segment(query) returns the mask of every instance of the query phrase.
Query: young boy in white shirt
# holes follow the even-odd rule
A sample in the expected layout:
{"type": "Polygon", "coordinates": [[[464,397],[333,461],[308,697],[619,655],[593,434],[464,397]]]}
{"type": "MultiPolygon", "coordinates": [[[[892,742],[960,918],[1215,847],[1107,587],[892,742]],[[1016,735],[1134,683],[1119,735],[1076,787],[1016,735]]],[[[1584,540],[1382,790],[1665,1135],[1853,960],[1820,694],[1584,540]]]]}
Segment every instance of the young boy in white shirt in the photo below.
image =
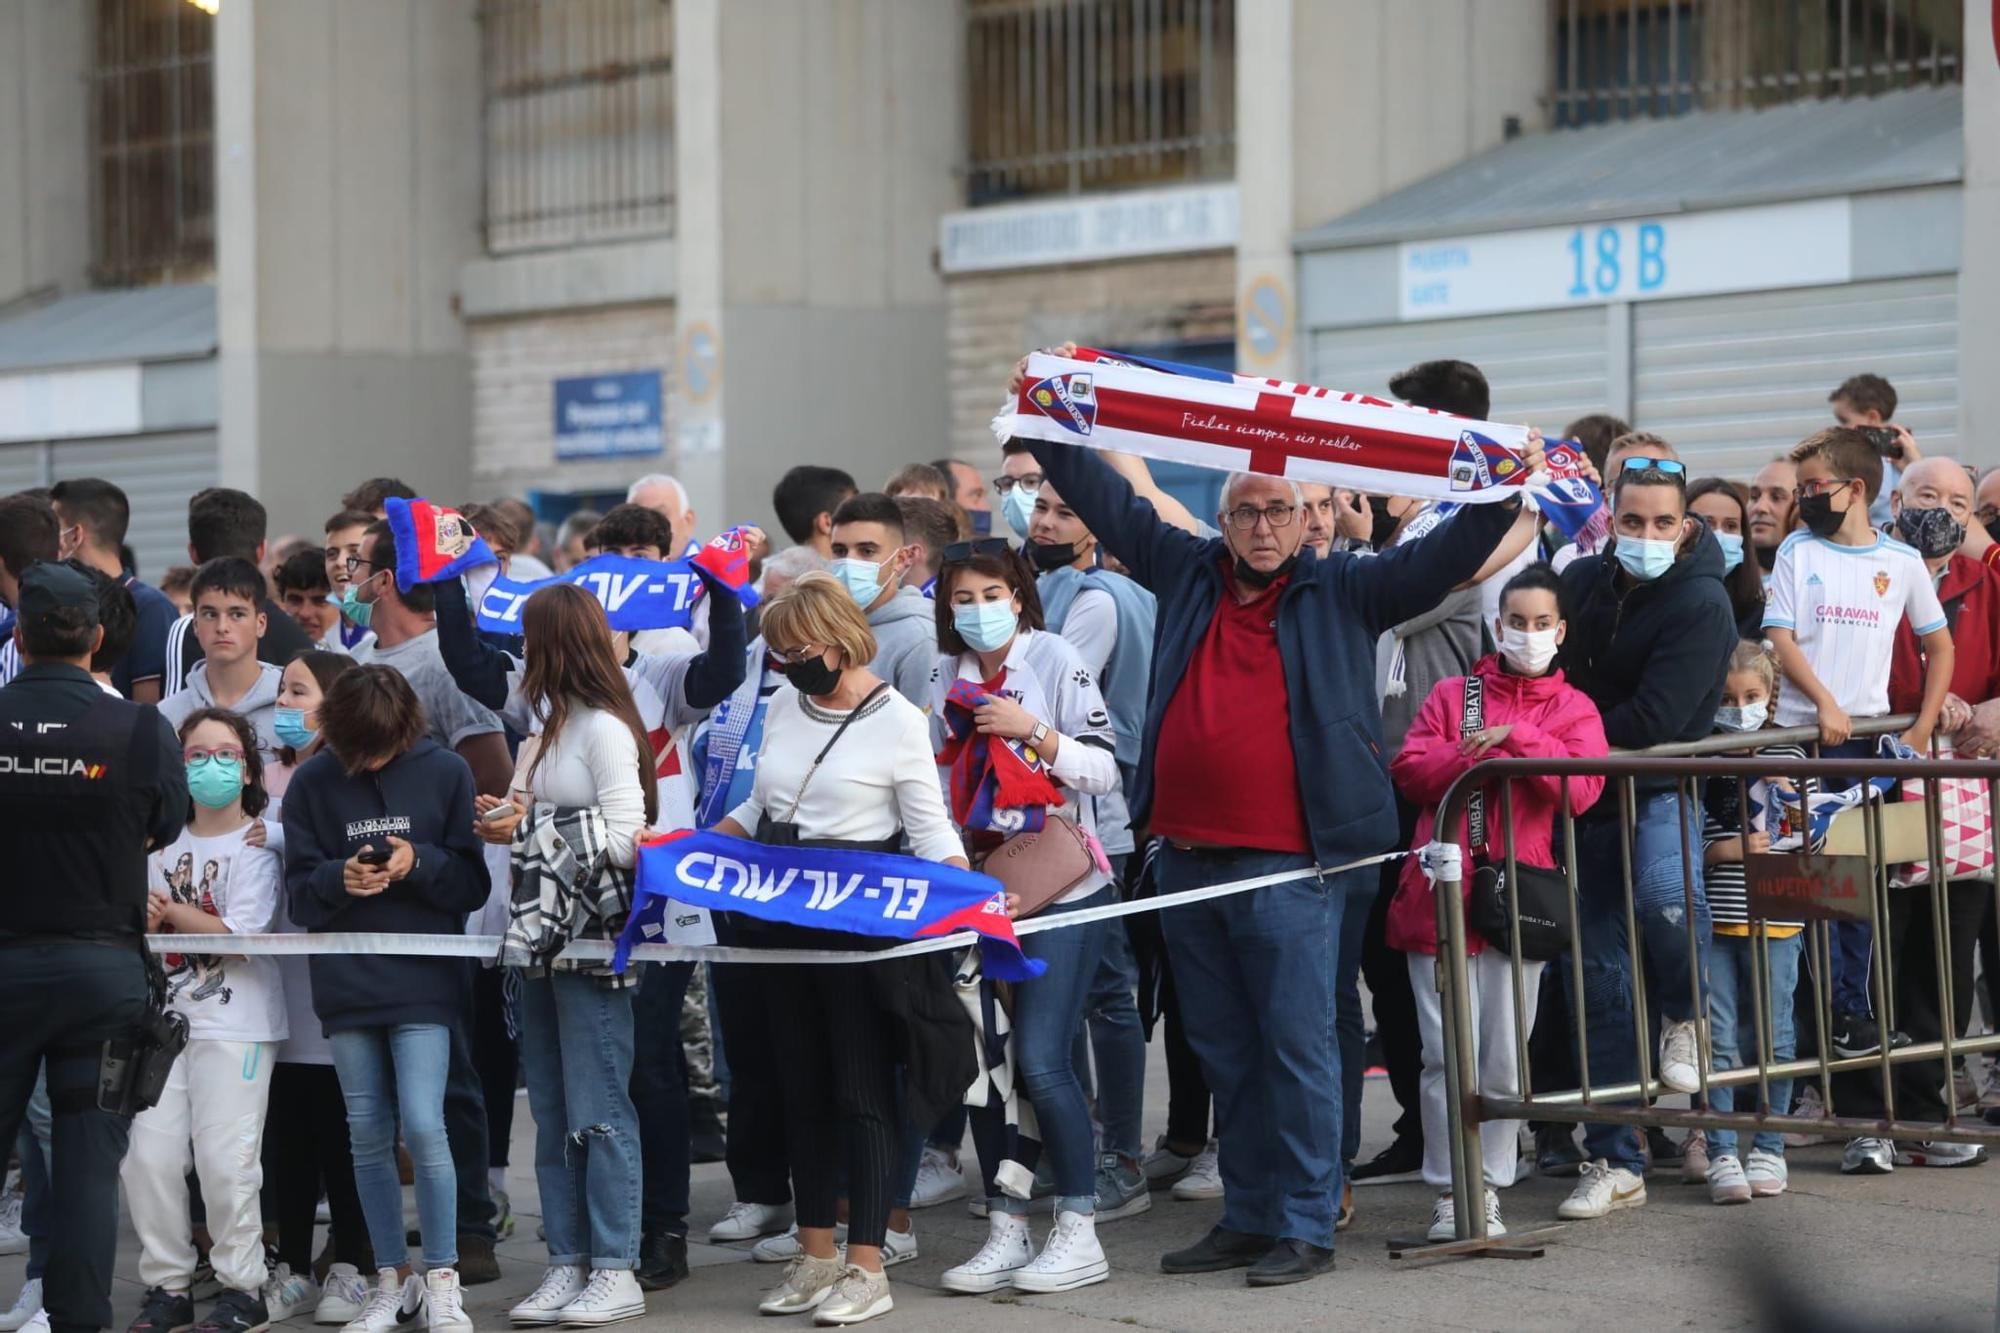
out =
{"type": "MultiPolygon", "coordinates": [[[[1883,459],[1858,429],[1838,427],[1816,432],[1789,454],[1797,469],[1797,514],[1806,530],[1787,537],[1776,556],[1763,625],[1790,686],[1779,694],[1775,721],[1781,727],[1818,724],[1823,758],[1872,754],[1874,740],[1850,741],[1854,722],[1887,716],[1891,651],[1899,621],[1907,617],[1920,642],[1926,665],[1924,694],[1917,718],[1901,740],[1920,753],[1926,752],[1953,673],[1953,643],[1931,574],[1917,551],[1873,529],[1868,512],[1882,485],[1883,459]]],[[[1831,1044],[1841,1056],[1873,1054],[1882,1042],[1869,994],[1871,931],[1866,923],[1834,924],[1832,976],[1835,1022],[1831,1044]]]]}

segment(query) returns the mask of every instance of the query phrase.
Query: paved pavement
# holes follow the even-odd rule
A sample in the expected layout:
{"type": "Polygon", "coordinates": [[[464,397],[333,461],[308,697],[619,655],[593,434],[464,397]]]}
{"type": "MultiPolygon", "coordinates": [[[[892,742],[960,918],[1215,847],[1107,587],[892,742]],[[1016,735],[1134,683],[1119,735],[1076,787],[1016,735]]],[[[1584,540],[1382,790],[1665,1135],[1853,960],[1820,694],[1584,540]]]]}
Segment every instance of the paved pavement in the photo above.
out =
{"type": "MultiPolygon", "coordinates": [[[[1844,1328],[1993,1328],[2000,1275],[2000,1166],[1944,1171],[1905,1168],[1884,1179],[1840,1177],[1837,1146],[1794,1150],[1791,1194],[1745,1207],[1713,1208],[1702,1190],[1656,1175],[1646,1207],[1559,1231],[1542,1259],[1454,1261],[1410,1270],[1385,1256],[1387,1239],[1421,1233],[1429,1218],[1431,1192],[1419,1183],[1363,1188],[1355,1227],[1341,1236],[1336,1271],[1300,1286],[1251,1291],[1238,1273],[1178,1279],[1157,1272],[1159,1253],[1196,1239],[1219,1216],[1220,1204],[1177,1203],[1163,1192],[1148,1213],[1107,1225],[1101,1234],[1114,1271],[1106,1283],[1056,1296],[969,1298],[942,1293],[938,1274],[977,1250],[987,1225],[953,1202],[915,1214],[922,1257],[891,1271],[897,1307],[883,1328],[1005,1330],[1148,1328],[1228,1333],[1301,1328],[1375,1329],[1746,1328],[1779,1323],[1766,1301],[1784,1303],[1781,1314],[1818,1333],[1844,1328]]],[[[748,1262],[744,1248],[694,1245],[691,1280],[651,1299],[652,1313],[631,1330],[806,1328],[759,1318],[754,1305],[779,1270],[748,1262]]],[[[544,1254],[535,1237],[530,1118],[520,1099],[513,1138],[511,1184],[520,1229],[501,1249],[504,1279],[468,1292],[478,1327],[504,1329],[506,1308],[535,1285],[544,1254]]],[[[1505,1219],[1517,1229],[1550,1224],[1570,1182],[1528,1179],[1504,1195],[1505,1219]]],[[[729,1180],[720,1165],[696,1168],[695,1236],[729,1206],[729,1180]]],[[[138,1307],[135,1245],[127,1231],[114,1298],[121,1329],[138,1307]]],[[[1384,1083],[1370,1081],[1365,1154],[1379,1148],[1395,1110],[1384,1083]]],[[[1158,1124],[1165,1099],[1164,1067],[1155,1049],[1149,1084],[1149,1124],[1158,1124]]],[[[11,1303],[24,1260],[0,1258],[0,1303],[11,1303]]]]}

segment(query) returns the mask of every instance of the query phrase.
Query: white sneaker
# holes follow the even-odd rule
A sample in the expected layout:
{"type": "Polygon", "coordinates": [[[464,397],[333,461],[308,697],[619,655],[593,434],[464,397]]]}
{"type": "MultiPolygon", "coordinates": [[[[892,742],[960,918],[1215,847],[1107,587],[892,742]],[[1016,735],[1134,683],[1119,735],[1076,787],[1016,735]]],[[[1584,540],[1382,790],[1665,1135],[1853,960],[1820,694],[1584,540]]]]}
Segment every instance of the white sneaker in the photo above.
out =
{"type": "Polygon", "coordinates": [[[370,1287],[352,1264],[336,1263],[329,1267],[314,1316],[314,1324],[345,1324],[359,1317],[369,1297],[370,1287]]]}
{"type": "MultiPolygon", "coordinates": [[[[798,1228],[795,1223],[781,1233],[766,1237],[751,1248],[751,1256],[754,1261],[764,1263],[789,1263],[804,1253],[798,1239],[798,1228]]],[[[847,1234],[847,1224],[838,1222],[834,1229],[834,1238],[837,1247],[845,1245],[847,1234]]]]}
{"type": "Polygon", "coordinates": [[[1973,1144],[1924,1141],[1910,1147],[1898,1148],[1895,1152],[1896,1165],[1951,1168],[1984,1164],[1987,1158],[1986,1148],[1973,1144]]]}
{"type": "Polygon", "coordinates": [[[573,1326],[600,1326],[643,1316],[646,1311],[644,1293],[632,1271],[624,1269],[599,1269],[590,1272],[588,1285],[561,1309],[559,1322],[573,1326]]]}
{"type": "Polygon", "coordinates": [[[885,1269],[920,1257],[914,1229],[900,1233],[892,1228],[886,1230],[884,1243],[880,1251],[882,1264],[885,1269]]]}
{"type": "Polygon", "coordinates": [[[835,1284],[814,1311],[814,1324],[826,1326],[857,1324],[887,1313],[894,1308],[886,1273],[872,1273],[850,1264],[844,1268],[835,1284]]]}
{"type": "MultiPolygon", "coordinates": [[[[1807,1084],[1799,1090],[1796,1105],[1791,1113],[1795,1118],[1808,1119],[1824,1119],[1827,1113],[1818,1086],[1807,1084]]],[[[1822,1141],[1823,1136],[1808,1133],[1788,1132],[1782,1136],[1786,1147],[1812,1146],[1822,1141]]]]}
{"type": "Polygon", "coordinates": [[[394,1267],[386,1267],[378,1270],[375,1283],[360,1311],[342,1327],[342,1333],[388,1333],[416,1312],[416,1307],[422,1304],[421,1291],[416,1278],[403,1279],[394,1267]]]}
{"type": "Polygon", "coordinates": [[[1429,1243],[1441,1243],[1456,1240],[1455,1203],[1454,1197],[1449,1192],[1441,1192],[1435,1199],[1432,1222],[1426,1236],[1429,1243]]]}
{"type": "Polygon", "coordinates": [[[970,1192],[971,1185],[953,1154],[934,1145],[924,1147],[909,1206],[912,1210],[925,1208],[963,1197],[970,1192]]]}
{"type": "Polygon", "coordinates": [[[1169,1146],[1165,1134],[1156,1139],[1156,1147],[1146,1156],[1140,1168],[1148,1180],[1155,1183],[1164,1184],[1176,1180],[1190,1168],[1194,1159],[1176,1152],[1169,1146]]]}
{"type": "Polygon", "coordinates": [[[1658,1077],[1664,1086],[1674,1091],[1692,1094],[1700,1092],[1699,1047],[1696,1022],[1692,1020],[1663,1023],[1659,1054],[1658,1077]]]}
{"type": "Polygon", "coordinates": [[[319,1287],[308,1274],[293,1274],[287,1264],[280,1263],[271,1269],[260,1291],[270,1322],[278,1322],[316,1308],[320,1297],[319,1287]]]}
{"type": "Polygon", "coordinates": [[[1488,1187],[1484,1192],[1487,1229],[1489,1239],[1507,1235],[1507,1229],[1501,1216],[1497,1191],[1488,1187]]]}
{"type": "Polygon", "coordinates": [[[22,1328],[21,1333],[51,1333],[51,1327],[48,1314],[46,1309],[38,1309],[22,1328]]]}
{"type": "Polygon", "coordinates": [[[782,1231],[793,1222],[794,1210],[792,1205],[767,1205],[740,1201],[732,1204],[726,1215],[710,1227],[707,1237],[712,1244],[751,1240],[782,1231]]]}
{"type": "Polygon", "coordinates": [[[1173,1197],[1183,1201],[1209,1200],[1223,1197],[1224,1191],[1219,1172],[1219,1144],[1215,1139],[1210,1141],[1195,1158],[1184,1175],[1173,1185],[1173,1197]]]}
{"type": "Polygon", "coordinates": [[[989,1214],[989,1235],[981,1249],[968,1261],[945,1271],[940,1284],[948,1290],[968,1294],[985,1294],[1012,1286],[1015,1273],[1029,1264],[1034,1258],[1030,1228],[1025,1216],[994,1211],[989,1214]]]}
{"type": "Polygon", "coordinates": [[[1059,1212],[1041,1252],[1028,1264],[1014,1273],[1013,1286],[1016,1291],[1043,1293],[1065,1291],[1103,1281],[1108,1277],[1109,1266],[1095,1232],[1094,1215],[1063,1210],[1059,1212]]]}
{"type": "Polygon", "coordinates": [[[588,1285],[588,1274],[582,1265],[554,1265],[548,1267],[538,1287],[510,1310],[509,1317],[515,1325],[552,1325],[564,1322],[562,1311],[588,1285]]]}
{"type": "Polygon", "coordinates": [[[802,1252],[791,1262],[780,1285],[759,1304],[760,1313],[771,1315],[789,1315],[814,1310],[831,1296],[834,1288],[847,1270],[838,1258],[818,1258],[802,1252]]]}
{"type": "Polygon", "coordinates": [[[1735,1155],[1719,1155],[1712,1159],[1706,1176],[1712,1203],[1719,1205],[1747,1204],[1751,1201],[1752,1191],[1741,1163],[1735,1155]]]}
{"type": "Polygon", "coordinates": [[[42,1310],[43,1280],[38,1278],[24,1282],[12,1307],[0,1317],[0,1333],[12,1333],[23,1328],[42,1310]]]}
{"type": "Polygon", "coordinates": [[[22,1217],[24,1202],[24,1192],[16,1188],[0,1196],[0,1256],[8,1256],[26,1253],[29,1247],[29,1239],[23,1230],[22,1217]]]}
{"type": "Polygon", "coordinates": [[[423,1307],[427,1333],[474,1333],[474,1324],[465,1309],[457,1271],[451,1268],[437,1268],[424,1273],[419,1298],[423,1307]]]}
{"type": "Polygon", "coordinates": [[[1844,1151],[1840,1170],[1845,1175],[1884,1175],[1893,1172],[1898,1159],[1894,1141],[1864,1135],[1851,1140],[1844,1151]]]}
{"type": "Polygon", "coordinates": [[[1745,1175],[1753,1197],[1773,1197],[1785,1192],[1788,1184],[1788,1164],[1783,1156],[1753,1149],[1744,1160],[1745,1175]]]}
{"type": "Polygon", "coordinates": [[[1586,1220],[1604,1217],[1612,1211],[1639,1206],[1646,1202],[1646,1190],[1643,1176],[1623,1168],[1614,1168],[1602,1159],[1581,1164],[1579,1183],[1568,1198],[1558,1206],[1558,1216],[1565,1220],[1586,1220]]]}

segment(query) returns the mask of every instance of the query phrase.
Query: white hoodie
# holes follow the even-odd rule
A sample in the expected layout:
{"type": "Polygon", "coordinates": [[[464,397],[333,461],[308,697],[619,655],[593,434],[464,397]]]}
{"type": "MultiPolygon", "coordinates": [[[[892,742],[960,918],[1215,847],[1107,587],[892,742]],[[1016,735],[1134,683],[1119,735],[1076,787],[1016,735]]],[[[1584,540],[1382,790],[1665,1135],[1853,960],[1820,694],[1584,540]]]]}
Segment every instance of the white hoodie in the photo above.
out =
{"type": "MultiPolygon", "coordinates": [[[[257,737],[260,749],[268,760],[278,745],[274,730],[274,710],[283,673],[279,666],[261,662],[259,677],[246,694],[230,709],[249,720],[257,737]]],[[[158,706],[161,714],[177,731],[187,716],[199,709],[219,706],[213,697],[207,677],[208,663],[205,659],[196,663],[190,671],[184,688],[163,700],[158,706]]]]}

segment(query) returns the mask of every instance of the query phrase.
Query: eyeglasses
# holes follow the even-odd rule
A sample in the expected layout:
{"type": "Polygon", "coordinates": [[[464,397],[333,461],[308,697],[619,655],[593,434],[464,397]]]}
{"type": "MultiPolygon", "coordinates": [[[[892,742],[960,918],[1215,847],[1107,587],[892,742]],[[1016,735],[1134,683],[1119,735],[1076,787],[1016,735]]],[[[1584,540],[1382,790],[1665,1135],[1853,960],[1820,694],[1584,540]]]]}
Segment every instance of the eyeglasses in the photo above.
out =
{"type": "Polygon", "coordinates": [[[768,655],[772,662],[780,667],[800,664],[823,655],[825,649],[810,645],[805,645],[792,650],[768,649],[768,655]]]}
{"type": "Polygon", "coordinates": [[[355,577],[359,569],[366,566],[372,566],[376,563],[357,555],[351,555],[346,558],[344,565],[350,579],[355,577]]]}
{"type": "Polygon", "coordinates": [[[184,763],[191,766],[204,766],[213,759],[219,759],[240,764],[244,759],[244,752],[239,746],[219,746],[215,747],[189,747],[183,750],[184,763]]]}
{"type": "Polygon", "coordinates": [[[1027,473],[1019,476],[1003,475],[993,479],[992,485],[995,492],[1003,496],[1018,486],[1029,492],[1038,492],[1044,482],[1044,475],[1040,473],[1027,473]]]}
{"type": "Polygon", "coordinates": [[[979,557],[1003,556],[1011,552],[1011,545],[1006,538],[985,538],[948,543],[943,549],[942,561],[947,564],[962,564],[979,557]]]}
{"type": "Polygon", "coordinates": [[[1231,528],[1238,531],[1248,531],[1253,529],[1261,518],[1273,529],[1285,527],[1291,524],[1297,512],[1297,506],[1289,504],[1274,504],[1261,508],[1245,505],[1230,510],[1224,517],[1231,528]]]}
{"type": "Polygon", "coordinates": [[[1828,495],[1843,489],[1852,484],[1854,479],[1815,479],[1800,484],[1794,488],[1793,494],[1795,499],[1828,495]]]}
{"type": "Polygon", "coordinates": [[[1686,464],[1678,460],[1643,457],[1634,457],[1623,460],[1620,471],[1638,474],[1655,473],[1685,483],[1687,472],[1686,464]]]}

